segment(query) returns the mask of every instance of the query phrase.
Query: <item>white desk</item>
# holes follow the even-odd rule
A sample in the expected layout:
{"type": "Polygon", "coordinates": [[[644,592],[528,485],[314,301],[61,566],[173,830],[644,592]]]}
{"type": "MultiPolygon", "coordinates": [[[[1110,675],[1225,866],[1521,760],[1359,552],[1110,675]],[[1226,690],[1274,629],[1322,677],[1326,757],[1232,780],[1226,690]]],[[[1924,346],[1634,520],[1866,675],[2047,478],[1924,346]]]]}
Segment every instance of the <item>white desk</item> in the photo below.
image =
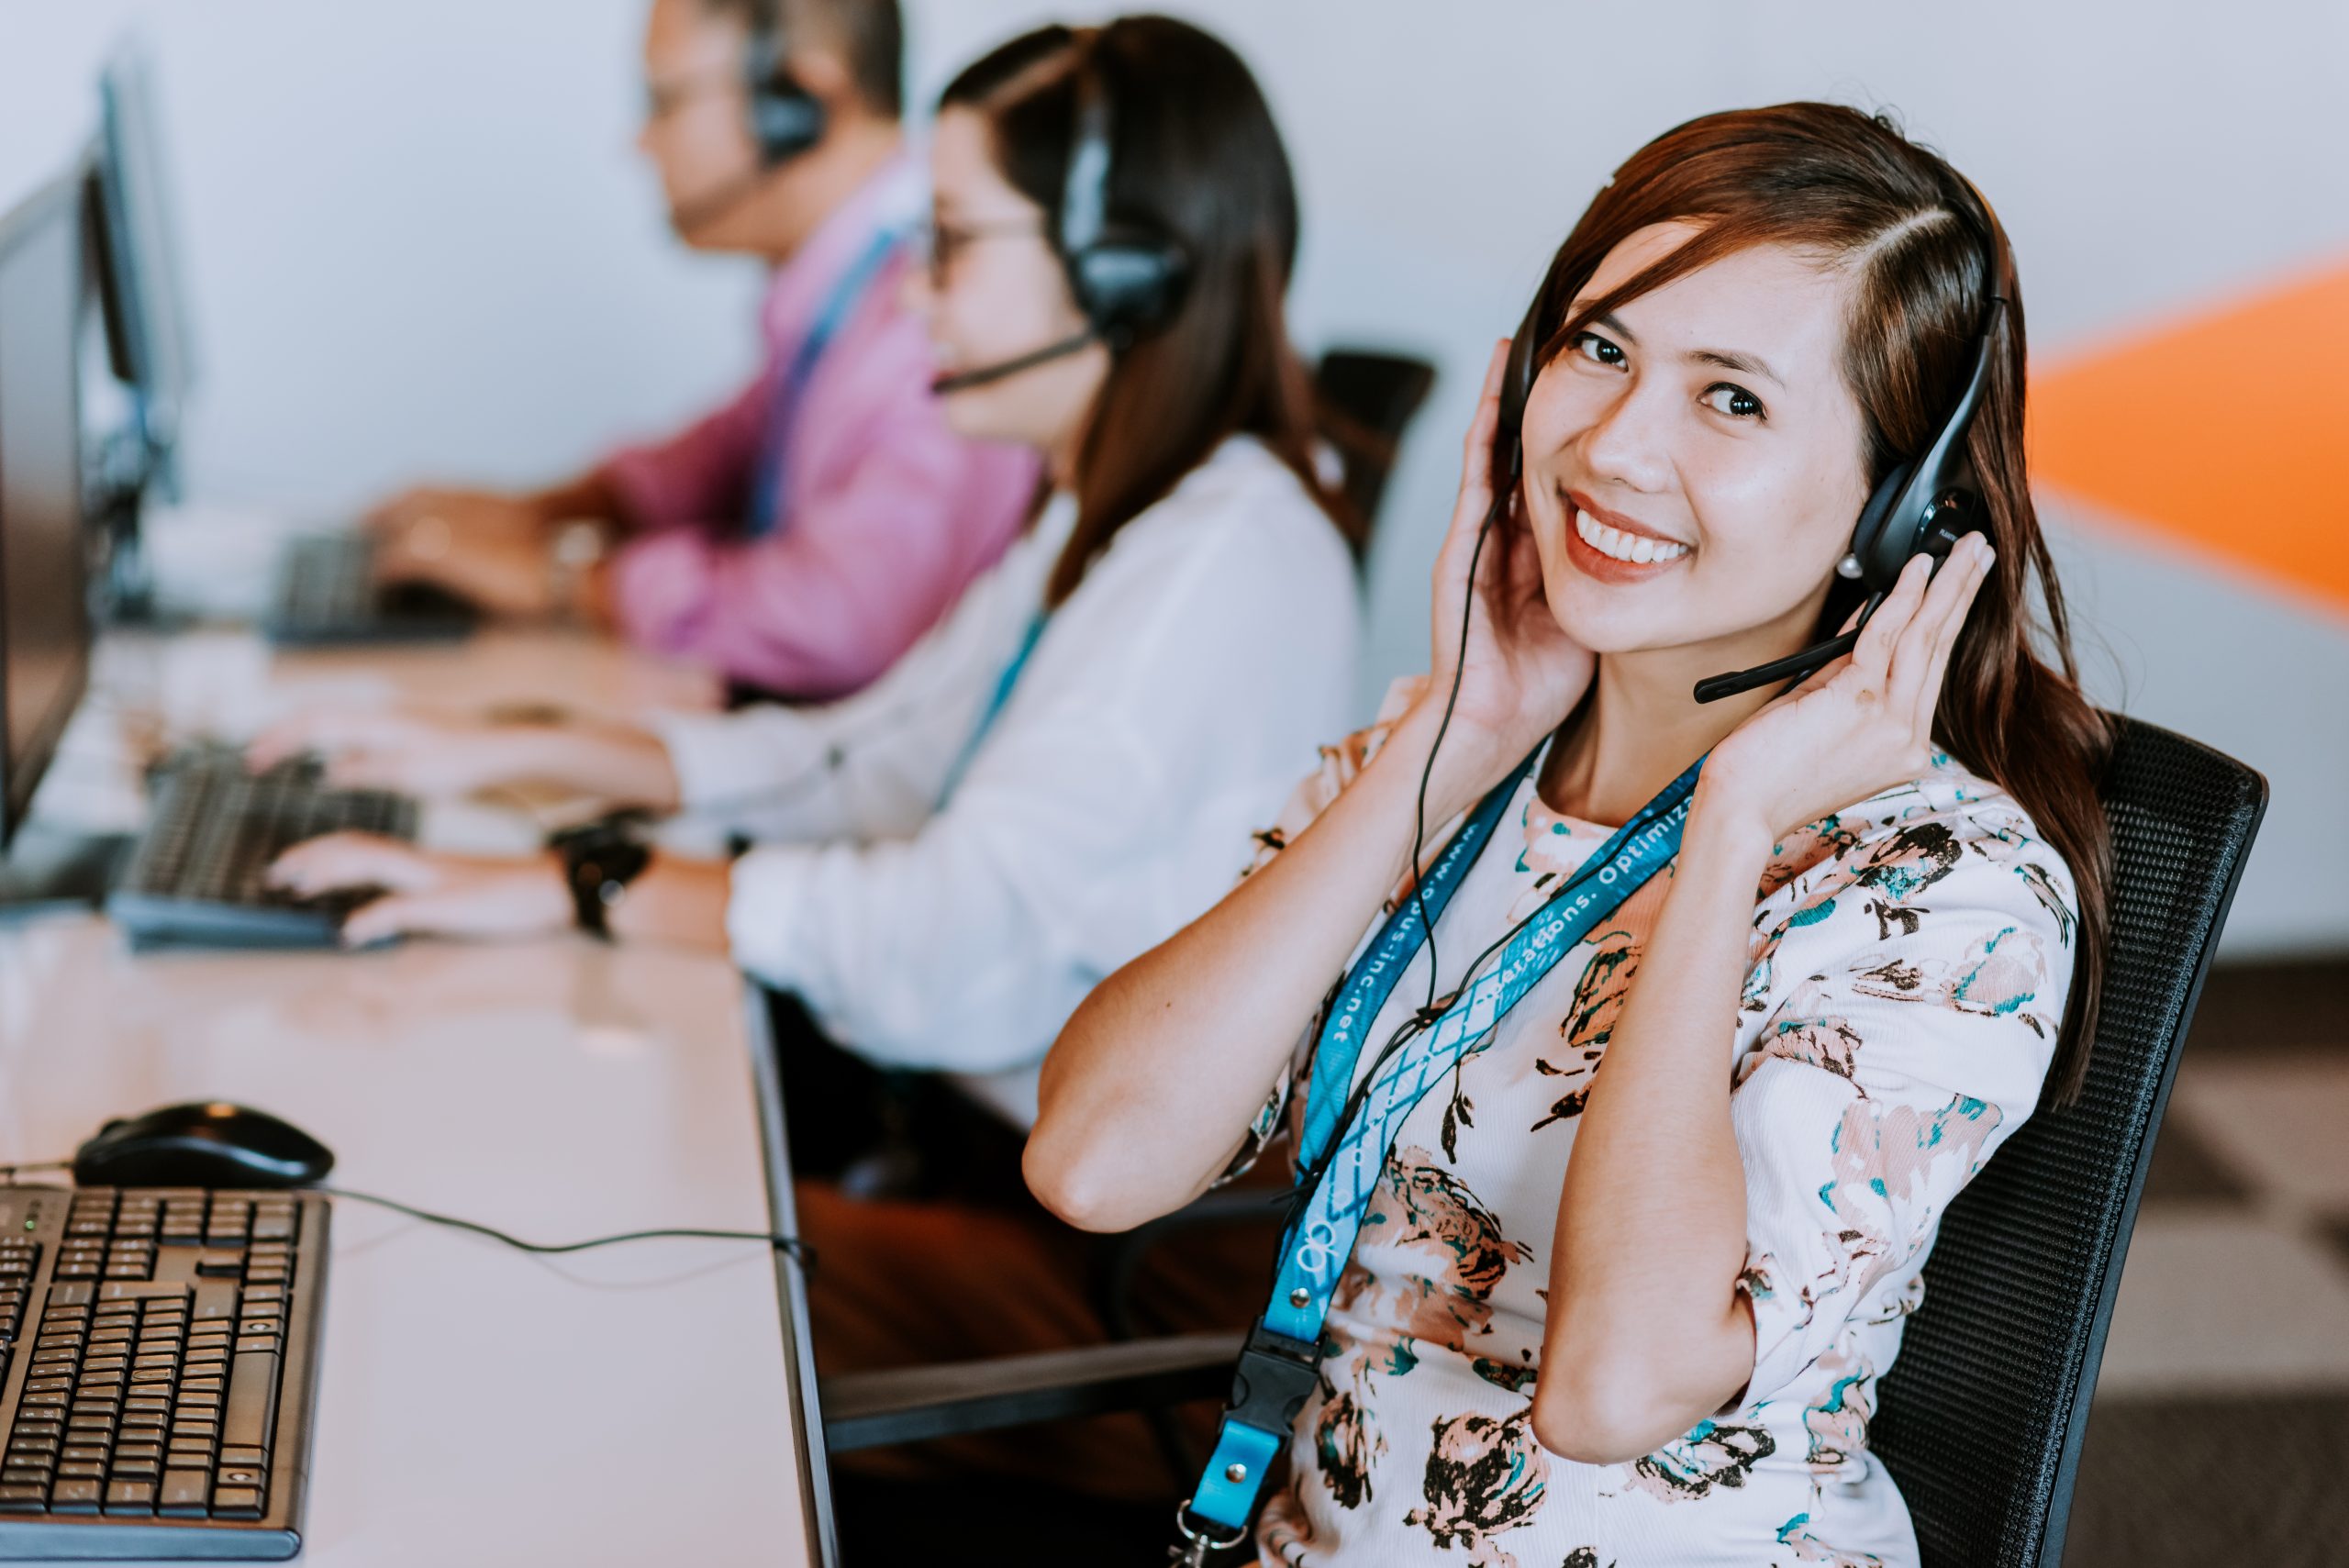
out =
{"type": "MultiPolygon", "coordinates": [[[[106,1118],[182,1100],[225,1097],[284,1115],[337,1151],[333,1182],[551,1241],[664,1226],[789,1229],[789,1188],[780,1171],[780,1119],[757,1001],[722,959],[576,938],[473,947],[419,941],[373,954],[131,954],[102,920],[74,917],[0,929],[0,1161],[61,1158],[106,1118]]],[[[662,1240],[548,1261],[353,1203],[336,1204],[303,1562],[315,1567],[815,1563],[831,1560],[820,1451],[796,1435],[816,1418],[796,1268],[757,1243],[662,1240]]],[[[569,638],[500,636],[454,649],[268,662],[221,638],[105,651],[112,686],[149,684],[167,710],[208,703],[223,716],[268,692],[237,690],[239,669],[280,694],[364,680],[450,701],[530,696],[605,707],[707,695],[707,685],[569,638]]],[[[94,705],[66,745],[77,766],[96,774],[118,715],[94,705]]],[[[44,795],[104,800],[94,775],[44,795]]]]}

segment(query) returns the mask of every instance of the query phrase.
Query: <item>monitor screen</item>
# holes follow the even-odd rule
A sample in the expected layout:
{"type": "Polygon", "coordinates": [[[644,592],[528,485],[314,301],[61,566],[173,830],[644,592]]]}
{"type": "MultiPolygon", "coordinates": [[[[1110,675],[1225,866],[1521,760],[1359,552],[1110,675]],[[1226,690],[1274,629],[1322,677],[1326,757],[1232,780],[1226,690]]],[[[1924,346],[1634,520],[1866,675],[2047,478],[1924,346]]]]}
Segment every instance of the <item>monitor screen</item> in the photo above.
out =
{"type": "Polygon", "coordinates": [[[101,79],[101,131],[96,169],[97,208],[101,241],[97,270],[104,287],[116,373],[138,392],[145,434],[166,494],[176,491],[174,455],[180,417],[194,373],[174,239],[173,216],[150,72],[143,53],[127,45],[109,61],[101,79]]]}
{"type": "Polygon", "coordinates": [[[83,181],[78,172],[35,193],[0,222],[0,728],[5,728],[5,752],[0,754],[0,844],[14,835],[86,679],[90,633],[86,596],[78,364],[83,294],[83,181]]]}

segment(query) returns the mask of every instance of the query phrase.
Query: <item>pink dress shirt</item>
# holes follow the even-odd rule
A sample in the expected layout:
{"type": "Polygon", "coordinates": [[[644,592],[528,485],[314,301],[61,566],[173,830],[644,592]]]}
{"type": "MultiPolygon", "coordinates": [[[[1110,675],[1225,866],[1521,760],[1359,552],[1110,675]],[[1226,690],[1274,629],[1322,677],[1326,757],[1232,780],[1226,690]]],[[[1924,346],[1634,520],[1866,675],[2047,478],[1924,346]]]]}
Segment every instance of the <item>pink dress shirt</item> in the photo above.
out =
{"type": "Polygon", "coordinates": [[[709,665],[739,683],[796,697],[829,700],[858,691],[888,668],[1002,553],[1021,527],[1036,493],[1038,461],[1028,449],[968,441],[952,432],[930,384],[935,366],[922,323],[898,301],[908,255],[901,249],[881,266],[817,360],[778,430],[776,384],[840,283],[885,228],[907,228],[921,195],[917,170],[902,158],[866,183],[775,274],[762,314],[768,360],[760,377],[729,404],[668,440],[617,452],[600,471],[635,537],[614,561],[613,599],[622,629],[638,645],[709,665]],[[760,538],[744,537],[756,483],[780,463],[783,476],[775,527],[760,538]]]}

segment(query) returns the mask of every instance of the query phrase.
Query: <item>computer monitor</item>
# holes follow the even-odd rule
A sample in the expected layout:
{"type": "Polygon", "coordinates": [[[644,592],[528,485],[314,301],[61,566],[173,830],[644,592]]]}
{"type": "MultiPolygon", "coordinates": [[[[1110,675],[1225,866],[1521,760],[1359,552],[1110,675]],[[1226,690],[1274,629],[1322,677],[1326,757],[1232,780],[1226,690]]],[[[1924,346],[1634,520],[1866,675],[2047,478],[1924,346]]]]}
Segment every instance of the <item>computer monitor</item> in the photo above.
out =
{"type": "Polygon", "coordinates": [[[0,220],[0,849],[15,837],[61,733],[83,694],[88,673],[91,630],[87,598],[79,364],[83,295],[83,173],[79,170],[38,190],[0,220]]]}
{"type": "Polygon", "coordinates": [[[173,198],[165,170],[150,72],[143,50],[126,43],[109,59],[100,79],[101,123],[93,177],[97,238],[95,259],[115,374],[133,391],[149,479],[171,499],[178,499],[177,439],[195,371],[175,241],[173,198]]]}

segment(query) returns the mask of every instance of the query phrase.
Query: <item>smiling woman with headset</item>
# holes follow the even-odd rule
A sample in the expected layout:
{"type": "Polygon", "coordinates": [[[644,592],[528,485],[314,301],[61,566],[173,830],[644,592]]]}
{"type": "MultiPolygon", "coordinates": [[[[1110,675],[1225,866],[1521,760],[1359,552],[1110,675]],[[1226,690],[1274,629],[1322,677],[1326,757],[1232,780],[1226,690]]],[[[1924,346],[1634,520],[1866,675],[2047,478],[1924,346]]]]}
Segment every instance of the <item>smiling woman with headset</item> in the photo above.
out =
{"type": "Polygon", "coordinates": [[[1025,1168],[1039,1196],[1081,1227],[1119,1230],[1177,1208],[1285,1130],[1299,1173],[1292,1220],[1212,1458],[1177,1519],[1194,1557],[1244,1539],[1268,1469],[1286,1450],[1289,1473],[1253,1527],[1264,1563],[1913,1563],[1917,1552],[1898,1489],[1866,1449],[1866,1423],[1944,1205],[2043,1097],[2077,1084],[2096,1012],[2108,840],[2095,789],[2110,741],[2074,681],[2064,612],[2022,470],[2022,310],[2004,236],[1981,196],[1943,161],[1856,110],[1802,103],[1694,120],[1635,153],[1566,239],[1508,355],[1496,353],[1436,577],[1432,672],[1302,791],[1248,879],[1212,911],[1097,988],[1048,1058],[1025,1168]]]}

